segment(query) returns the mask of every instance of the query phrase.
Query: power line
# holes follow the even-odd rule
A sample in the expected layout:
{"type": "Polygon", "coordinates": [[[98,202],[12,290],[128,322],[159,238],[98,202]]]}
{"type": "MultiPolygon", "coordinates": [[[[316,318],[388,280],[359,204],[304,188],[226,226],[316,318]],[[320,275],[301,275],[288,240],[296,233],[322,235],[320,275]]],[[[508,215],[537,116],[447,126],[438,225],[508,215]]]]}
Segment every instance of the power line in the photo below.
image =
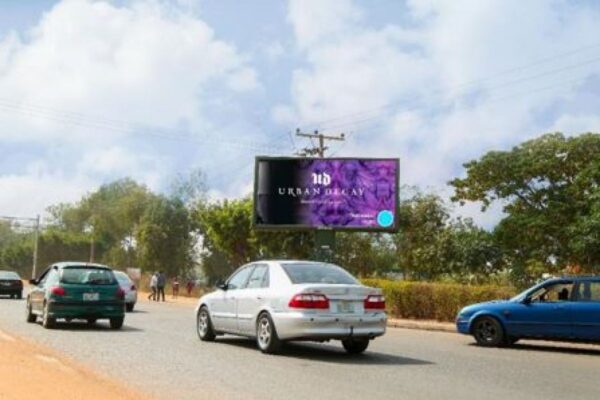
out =
{"type": "Polygon", "coordinates": [[[56,122],[86,128],[98,129],[139,136],[151,136],[166,140],[179,141],[196,142],[195,143],[224,145],[246,149],[261,151],[281,151],[285,149],[282,147],[256,142],[251,142],[229,141],[221,139],[216,139],[208,137],[197,137],[188,134],[182,135],[175,131],[162,129],[153,127],[146,127],[139,124],[120,122],[117,123],[77,116],[73,116],[70,112],[63,113],[42,107],[23,104],[12,104],[0,99],[0,111],[4,111],[15,112],[35,117],[39,117],[56,122]]]}
{"type": "MultiPolygon", "coordinates": [[[[543,76],[551,75],[594,63],[600,62],[600,57],[596,57],[581,64],[577,64],[549,71],[539,74],[503,83],[503,84],[488,88],[487,91],[490,92],[502,88],[526,81],[536,79],[543,76]]],[[[370,121],[376,120],[382,118],[381,114],[359,119],[349,120],[348,122],[329,125],[323,126],[328,129],[340,129],[360,125],[370,121]]],[[[449,105],[453,104],[463,93],[459,93],[459,94],[447,100],[444,104],[449,105]]],[[[423,109],[425,106],[414,106],[403,109],[403,111],[413,111],[423,109]]],[[[575,80],[580,80],[583,78],[579,77],[575,80]]]]}
{"type": "MultiPolygon", "coordinates": [[[[454,91],[479,83],[489,81],[508,74],[519,71],[523,71],[555,59],[565,56],[578,53],[582,51],[600,47],[600,43],[592,45],[586,46],[581,48],[553,56],[537,60],[533,63],[523,66],[515,67],[484,78],[473,80],[454,86],[447,90],[454,91]]],[[[302,126],[312,125],[330,129],[340,126],[344,126],[348,124],[326,125],[330,122],[341,121],[350,121],[358,117],[371,114],[377,112],[381,112],[387,109],[395,107],[399,104],[395,102],[369,109],[357,110],[354,112],[323,120],[311,121],[302,126]]],[[[576,68],[593,63],[597,62],[600,58],[592,58],[579,63],[559,68],[555,70],[547,71],[529,78],[523,78],[500,85],[500,87],[526,80],[559,72],[570,69],[576,68]]],[[[431,94],[443,93],[445,89],[438,89],[431,92],[431,94]]]]}

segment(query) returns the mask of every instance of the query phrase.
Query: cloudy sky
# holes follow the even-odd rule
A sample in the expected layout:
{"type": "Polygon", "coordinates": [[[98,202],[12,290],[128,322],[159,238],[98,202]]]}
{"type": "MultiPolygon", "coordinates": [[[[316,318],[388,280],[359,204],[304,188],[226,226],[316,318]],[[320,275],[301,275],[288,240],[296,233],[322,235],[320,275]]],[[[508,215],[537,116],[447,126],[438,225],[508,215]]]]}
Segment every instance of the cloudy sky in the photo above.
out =
{"type": "MultiPolygon", "coordinates": [[[[250,191],[254,155],[290,155],[308,143],[292,136],[296,128],[346,134],[347,142],[332,144],[329,155],[401,157],[401,182],[448,195],[447,181],[463,173],[462,164],[492,149],[508,149],[522,141],[553,130],[573,134],[600,129],[600,1],[447,0],[367,1],[335,0],[175,1],[1,0],[0,9],[0,215],[32,216],[59,201],[73,201],[102,184],[128,175],[158,191],[166,191],[173,176],[199,168],[205,172],[213,198],[244,195],[250,191]]],[[[471,216],[485,226],[492,226],[499,213],[478,214],[476,206],[457,209],[455,213],[471,216]]]]}

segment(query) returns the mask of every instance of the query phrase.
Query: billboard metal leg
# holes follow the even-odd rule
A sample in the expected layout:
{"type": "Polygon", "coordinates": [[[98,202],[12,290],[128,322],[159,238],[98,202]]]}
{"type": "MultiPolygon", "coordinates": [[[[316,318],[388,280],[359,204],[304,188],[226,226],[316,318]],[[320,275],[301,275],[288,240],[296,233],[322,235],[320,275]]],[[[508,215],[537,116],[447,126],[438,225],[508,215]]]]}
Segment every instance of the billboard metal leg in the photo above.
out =
{"type": "Polygon", "coordinates": [[[328,262],[333,262],[335,254],[335,231],[331,230],[315,230],[315,259],[319,261],[328,262]]]}

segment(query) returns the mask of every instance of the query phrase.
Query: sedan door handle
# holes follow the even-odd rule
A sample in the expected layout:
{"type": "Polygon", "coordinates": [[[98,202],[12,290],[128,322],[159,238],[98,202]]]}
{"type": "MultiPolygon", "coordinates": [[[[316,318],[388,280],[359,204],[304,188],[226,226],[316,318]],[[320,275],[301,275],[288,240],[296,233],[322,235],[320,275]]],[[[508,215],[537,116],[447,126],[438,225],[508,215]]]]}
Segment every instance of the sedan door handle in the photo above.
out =
{"type": "Polygon", "coordinates": [[[257,300],[261,300],[264,298],[260,296],[257,296],[256,298],[257,300]]]}

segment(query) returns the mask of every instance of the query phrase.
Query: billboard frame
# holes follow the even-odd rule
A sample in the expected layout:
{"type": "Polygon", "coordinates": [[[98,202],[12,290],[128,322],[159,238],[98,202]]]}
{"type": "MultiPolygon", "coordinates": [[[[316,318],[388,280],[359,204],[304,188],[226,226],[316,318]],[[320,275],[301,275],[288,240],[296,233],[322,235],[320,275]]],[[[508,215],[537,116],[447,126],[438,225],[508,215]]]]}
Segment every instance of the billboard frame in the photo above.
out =
{"type": "Polygon", "coordinates": [[[400,194],[400,158],[396,157],[328,157],[324,158],[316,157],[271,156],[255,156],[253,191],[252,200],[252,227],[257,230],[262,231],[269,231],[273,232],[280,231],[320,231],[343,232],[357,232],[386,233],[393,234],[399,232],[400,194]],[[388,228],[380,227],[351,227],[347,228],[343,227],[312,226],[295,224],[270,225],[260,224],[256,224],[257,218],[258,174],[258,165],[261,160],[271,160],[275,161],[282,160],[305,160],[332,161],[339,160],[392,161],[396,163],[396,181],[397,189],[395,207],[395,216],[393,226],[388,228]]]}

